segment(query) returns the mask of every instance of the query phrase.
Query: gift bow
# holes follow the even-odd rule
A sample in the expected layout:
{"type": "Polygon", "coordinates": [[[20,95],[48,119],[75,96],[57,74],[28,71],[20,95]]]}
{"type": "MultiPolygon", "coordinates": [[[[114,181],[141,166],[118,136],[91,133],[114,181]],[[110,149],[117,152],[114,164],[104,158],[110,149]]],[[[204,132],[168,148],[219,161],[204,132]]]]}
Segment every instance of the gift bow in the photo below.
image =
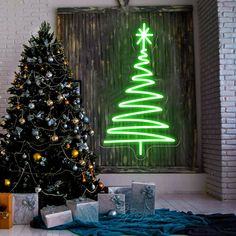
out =
{"type": "Polygon", "coordinates": [[[31,198],[30,198],[27,196],[26,198],[22,200],[22,205],[29,209],[31,211],[33,211],[35,208],[35,202],[33,197],[31,198]]]}
{"type": "Polygon", "coordinates": [[[153,199],[154,197],[154,190],[149,186],[145,186],[144,189],[141,190],[141,193],[145,195],[143,196],[147,199],[153,199]]]}
{"type": "Polygon", "coordinates": [[[112,196],[111,200],[115,205],[116,209],[120,209],[124,207],[124,201],[120,199],[120,196],[119,195],[115,195],[113,196],[112,196]]]}

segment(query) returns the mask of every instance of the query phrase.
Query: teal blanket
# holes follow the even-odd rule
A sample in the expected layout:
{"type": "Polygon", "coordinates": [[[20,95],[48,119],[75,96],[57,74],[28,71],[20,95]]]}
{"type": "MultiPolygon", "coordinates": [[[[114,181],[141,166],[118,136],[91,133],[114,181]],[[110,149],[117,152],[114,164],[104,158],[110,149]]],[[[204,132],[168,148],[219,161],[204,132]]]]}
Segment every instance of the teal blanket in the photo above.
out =
{"type": "Polygon", "coordinates": [[[120,215],[115,217],[111,217],[105,216],[100,218],[98,223],[93,223],[85,224],[78,221],[65,225],[52,228],[50,229],[56,230],[67,229],[76,234],[83,236],[115,236],[126,235],[149,236],[168,236],[176,233],[183,230],[187,227],[195,226],[199,225],[208,225],[207,221],[203,218],[199,216],[194,215],[190,213],[171,211],[167,209],[159,209],[155,211],[155,215],[146,215],[134,214],[120,215]]]}

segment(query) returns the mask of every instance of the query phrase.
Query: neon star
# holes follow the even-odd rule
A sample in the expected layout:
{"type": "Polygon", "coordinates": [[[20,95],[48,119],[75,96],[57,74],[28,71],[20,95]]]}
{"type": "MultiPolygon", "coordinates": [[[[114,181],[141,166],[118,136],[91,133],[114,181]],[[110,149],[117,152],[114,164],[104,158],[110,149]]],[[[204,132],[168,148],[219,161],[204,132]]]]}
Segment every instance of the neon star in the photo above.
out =
{"type": "Polygon", "coordinates": [[[138,31],[141,33],[137,33],[136,36],[139,37],[139,41],[138,39],[137,44],[140,44],[142,41],[142,46],[143,50],[145,48],[145,44],[146,42],[150,44],[152,44],[152,43],[148,37],[152,37],[154,35],[151,33],[149,33],[149,28],[146,28],[146,24],[144,22],[142,28],[143,29],[139,28],[138,31]]]}

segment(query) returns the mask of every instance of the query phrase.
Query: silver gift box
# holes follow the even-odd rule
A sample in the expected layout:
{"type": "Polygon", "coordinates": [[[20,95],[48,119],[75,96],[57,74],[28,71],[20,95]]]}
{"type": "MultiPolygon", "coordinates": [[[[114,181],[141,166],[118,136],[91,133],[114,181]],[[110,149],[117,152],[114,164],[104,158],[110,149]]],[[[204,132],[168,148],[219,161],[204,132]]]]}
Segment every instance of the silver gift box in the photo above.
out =
{"type": "Polygon", "coordinates": [[[105,214],[109,214],[109,212],[114,211],[116,211],[117,214],[125,214],[125,195],[123,194],[109,194],[103,193],[99,194],[98,194],[99,212],[99,214],[103,215],[105,214]]]}
{"type": "Polygon", "coordinates": [[[63,205],[59,206],[51,206],[43,207],[40,211],[42,219],[45,224],[47,228],[51,228],[56,226],[63,225],[69,223],[73,221],[72,217],[72,213],[70,209],[67,207],[63,205]]]}
{"type": "Polygon", "coordinates": [[[13,224],[17,225],[21,225],[28,224],[32,221],[34,217],[38,215],[38,194],[36,193],[13,193],[13,218],[13,224]]]}
{"type": "Polygon", "coordinates": [[[98,222],[98,202],[88,198],[77,198],[79,199],[67,200],[66,203],[67,207],[72,211],[72,215],[74,220],[78,220],[85,223],[90,222],[98,222]]]}
{"type": "Polygon", "coordinates": [[[152,183],[132,182],[132,192],[131,196],[132,198],[130,212],[132,213],[151,214],[155,214],[155,185],[156,184],[152,183]]]}
{"type": "Polygon", "coordinates": [[[130,211],[131,201],[131,192],[132,194],[131,189],[132,191],[131,186],[109,186],[108,189],[108,193],[119,194],[125,194],[125,209],[126,213],[130,211]]]}

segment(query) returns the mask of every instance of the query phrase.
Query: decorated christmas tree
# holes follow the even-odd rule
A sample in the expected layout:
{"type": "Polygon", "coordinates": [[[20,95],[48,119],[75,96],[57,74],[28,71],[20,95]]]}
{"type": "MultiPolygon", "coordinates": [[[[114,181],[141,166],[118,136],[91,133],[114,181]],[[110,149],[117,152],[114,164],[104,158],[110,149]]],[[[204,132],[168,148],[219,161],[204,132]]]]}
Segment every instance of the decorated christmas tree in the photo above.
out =
{"type": "Polygon", "coordinates": [[[174,143],[175,139],[162,132],[169,129],[169,125],[161,121],[157,120],[158,115],[163,109],[157,105],[157,101],[161,100],[163,96],[155,91],[155,82],[153,73],[150,70],[150,64],[147,46],[152,44],[150,39],[153,35],[150,31],[148,27],[146,27],[146,23],[142,23],[142,28],[138,28],[137,39],[137,45],[140,45],[140,52],[137,63],[134,66],[135,70],[135,74],[132,78],[132,86],[125,91],[127,99],[118,104],[119,108],[123,110],[123,113],[112,118],[114,125],[113,127],[107,130],[107,137],[104,141],[105,144],[121,145],[137,145],[138,153],[137,157],[145,156],[145,145],[151,144],[170,143],[174,143]]]}
{"type": "Polygon", "coordinates": [[[9,90],[10,95],[7,113],[2,119],[1,124],[5,134],[1,134],[0,167],[0,192],[17,192],[21,193],[34,192],[39,192],[43,195],[54,198],[54,204],[59,203],[65,200],[87,195],[96,198],[96,194],[104,187],[102,182],[96,179],[95,174],[95,154],[90,150],[86,140],[95,133],[89,123],[89,119],[81,103],[79,81],[73,80],[73,75],[64,54],[62,46],[50,31],[50,24],[43,22],[37,35],[30,38],[28,47],[25,44],[19,66],[19,72],[15,73],[15,78],[9,90]]]}

